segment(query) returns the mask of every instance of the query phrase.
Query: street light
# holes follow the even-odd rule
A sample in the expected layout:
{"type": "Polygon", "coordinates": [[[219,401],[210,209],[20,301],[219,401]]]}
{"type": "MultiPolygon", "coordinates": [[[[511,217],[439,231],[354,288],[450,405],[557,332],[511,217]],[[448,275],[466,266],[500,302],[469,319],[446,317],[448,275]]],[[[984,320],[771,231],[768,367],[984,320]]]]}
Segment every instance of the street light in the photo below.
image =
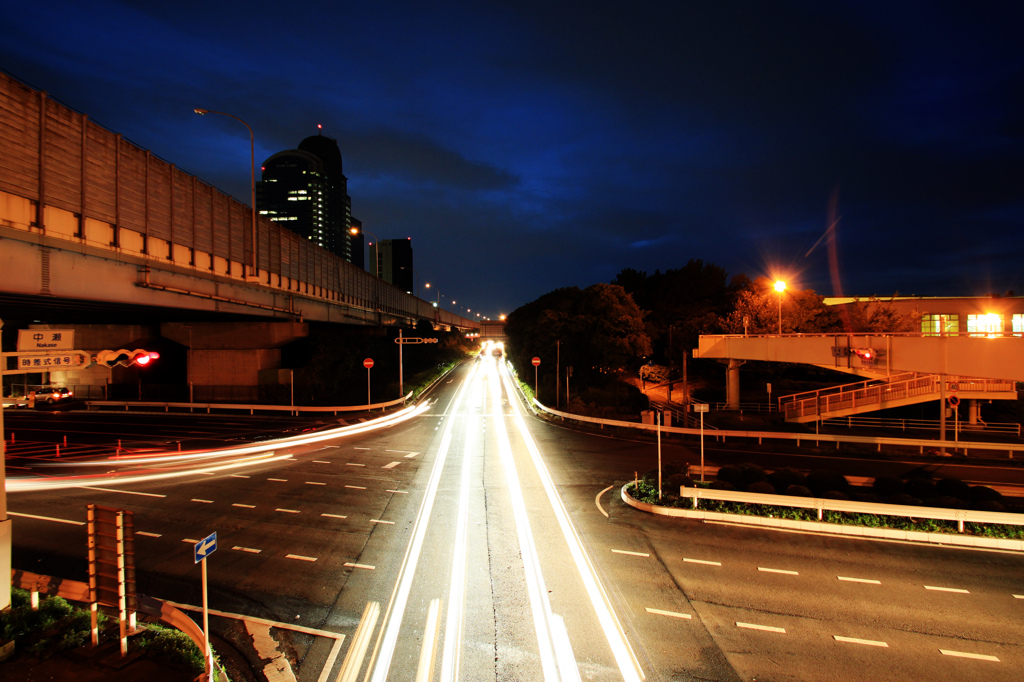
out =
{"type": "MultiPolygon", "coordinates": [[[[371,232],[360,227],[353,226],[349,228],[349,233],[354,236],[362,234],[360,233],[369,235],[378,245],[378,252],[379,248],[380,240],[371,232]]],[[[379,259],[376,252],[374,254],[374,275],[380,279],[380,274],[379,259]]],[[[373,245],[371,243],[368,247],[373,245]]]]}
{"type": "Polygon", "coordinates": [[[774,285],[775,290],[778,292],[779,296],[778,318],[779,322],[779,334],[781,337],[782,331],[782,320],[781,309],[783,292],[785,291],[786,287],[785,281],[777,280],[774,285]]]}
{"type": "Polygon", "coordinates": [[[254,135],[251,126],[242,119],[229,113],[198,108],[194,108],[195,114],[204,115],[209,113],[226,116],[234,119],[242,123],[249,130],[250,134],[251,168],[251,199],[252,221],[252,259],[250,276],[257,277],[258,273],[257,266],[257,222],[256,215],[257,211],[255,197],[255,176],[254,135]]]}

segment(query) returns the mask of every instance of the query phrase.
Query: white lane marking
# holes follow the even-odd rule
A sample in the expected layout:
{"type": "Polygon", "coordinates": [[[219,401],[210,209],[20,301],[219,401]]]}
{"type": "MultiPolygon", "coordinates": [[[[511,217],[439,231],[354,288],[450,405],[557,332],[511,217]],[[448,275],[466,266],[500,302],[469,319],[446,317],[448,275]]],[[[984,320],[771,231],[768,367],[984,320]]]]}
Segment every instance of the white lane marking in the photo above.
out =
{"type": "Polygon", "coordinates": [[[887,643],[883,641],[879,641],[856,638],[846,637],[834,635],[834,639],[839,642],[853,643],[858,644],[880,647],[888,647],[887,643]]]}
{"type": "Polygon", "coordinates": [[[347,516],[328,513],[321,513],[321,516],[330,518],[345,519],[347,518],[347,516]]]}
{"type": "Polygon", "coordinates": [[[135,531],[134,535],[149,537],[157,538],[161,537],[161,534],[154,533],[142,531],[135,531]]]}
{"type": "Polygon", "coordinates": [[[333,462],[322,460],[313,460],[313,463],[327,464],[331,464],[333,462]]]}
{"type": "Polygon", "coordinates": [[[1015,594],[1012,596],[1016,599],[1024,599],[1024,595],[1019,595],[1015,594]]]}
{"type": "Polygon", "coordinates": [[[720,562],[704,560],[688,558],[683,558],[684,563],[691,563],[703,565],[716,566],[721,566],[720,562]]]}
{"type": "Polygon", "coordinates": [[[365,467],[366,465],[362,463],[346,463],[346,466],[365,467]]]}
{"type": "Polygon", "coordinates": [[[363,486],[345,485],[344,487],[346,488],[362,490],[366,490],[366,488],[367,487],[363,486]]]}
{"type": "Polygon", "coordinates": [[[279,482],[287,482],[287,479],[275,478],[269,478],[266,480],[270,481],[279,482]]]}
{"type": "Polygon", "coordinates": [[[214,502],[211,500],[202,499],[196,498],[192,498],[191,501],[194,502],[207,504],[211,504],[214,502]]]}
{"type": "Polygon", "coordinates": [[[240,478],[247,479],[251,477],[249,475],[233,474],[229,474],[230,477],[240,478]]]}
{"type": "Polygon", "coordinates": [[[419,452],[412,452],[403,456],[406,458],[413,458],[420,454],[419,452]]]}
{"type": "MultiPolygon", "coordinates": [[[[553,481],[538,447],[528,428],[517,400],[510,401],[511,413],[521,438],[526,446],[562,532],[602,629],[604,635],[625,682],[639,682],[645,677],[601,582],[563,503],[556,490],[553,481]]],[[[507,370],[503,365],[502,378],[508,395],[516,395],[507,370]]],[[[504,420],[496,420],[500,427],[504,428],[504,420]]]]}
{"type": "Polygon", "coordinates": [[[882,584],[879,580],[857,578],[841,576],[837,576],[840,581],[852,582],[864,584],[882,584]]]}
{"type": "Polygon", "coordinates": [[[379,524],[394,525],[394,523],[396,522],[377,519],[372,519],[371,518],[370,523],[379,524]]]}
{"type": "Polygon", "coordinates": [[[756,630],[780,633],[785,634],[786,632],[785,628],[755,624],[740,622],[736,622],[736,626],[740,628],[752,629],[756,630]]]}
{"type": "Polygon", "coordinates": [[[318,561],[316,557],[311,557],[299,555],[287,554],[286,558],[310,562],[318,561]]]}
{"type": "Polygon", "coordinates": [[[612,553],[633,556],[649,558],[650,554],[646,553],[630,551],[614,549],[611,550],[612,553]]]}
{"type": "Polygon", "coordinates": [[[800,575],[797,571],[786,570],[780,569],[776,569],[764,567],[758,567],[758,571],[772,573],[788,575],[800,575]]]}
{"type": "Polygon", "coordinates": [[[345,562],[344,565],[346,567],[356,568],[368,570],[375,570],[375,566],[349,562],[345,562]]]}
{"type": "Polygon", "coordinates": [[[195,544],[199,542],[200,542],[200,540],[188,538],[185,538],[181,540],[183,541],[181,542],[195,544]]]}
{"type": "Polygon", "coordinates": [[[999,662],[999,659],[995,656],[962,652],[951,650],[940,649],[940,653],[944,655],[972,659],[999,662]]]}
{"type": "Polygon", "coordinates": [[[316,485],[323,486],[327,484],[324,482],[310,481],[306,481],[305,484],[310,485],[316,485]]]}
{"type": "Polygon", "coordinates": [[[692,618],[691,614],[687,614],[645,607],[645,609],[648,613],[683,619],[687,619],[688,620],[692,618]]]}
{"type": "Polygon", "coordinates": [[[240,503],[233,503],[232,506],[241,508],[254,509],[255,505],[244,504],[240,503]]]}
{"type": "MultiPolygon", "coordinates": [[[[427,487],[418,512],[414,526],[384,618],[378,637],[378,643],[374,656],[369,665],[373,670],[372,682],[386,682],[393,657],[417,566],[440,481],[441,476],[452,438],[452,423],[450,420],[443,433],[438,453],[433,465],[427,487]]],[[[466,383],[456,392],[455,401],[456,406],[466,393],[466,383]]]]}
{"type": "Polygon", "coordinates": [[[955,588],[951,588],[925,585],[924,588],[927,590],[947,592],[954,593],[967,594],[971,593],[967,590],[955,588]]]}
{"type": "Polygon", "coordinates": [[[168,497],[164,494],[159,494],[143,492],[114,489],[99,487],[95,487],[83,486],[82,489],[92,490],[133,495],[163,498],[168,497]]]}
{"type": "Polygon", "coordinates": [[[356,450],[365,450],[367,451],[371,449],[367,447],[363,447],[357,446],[353,448],[356,450]]]}
{"type": "Polygon", "coordinates": [[[297,514],[301,512],[299,510],[295,510],[282,508],[276,508],[275,511],[285,513],[297,514]]]}
{"type": "Polygon", "coordinates": [[[615,486],[611,485],[606,488],[598,493],[595,498],[595,503],[597,507],[600,512],[605,518],[609,518],[609,514],[601,507],[600,500],[601,496],[609,490],[615,486]]]}
{"type": "Polygon", "coordinates": [[[386,492],[398,494],[408,494],[408,491],[396,490],[387,489],[386,492]]]}
{"type": "Polygon", "coordinates": [[[25,518],[63,523],[71,525],[86,525],[84,521],[69,520],[51,517],[8,511],[8,516],[15,516],[25,518]]]}
{"type": "Polygon", "coordinates": [[[395,461],[381,467],[382,468],[387,469],[391,469],[401,464],[401,462],[399,461],[395,461]]]}
{"type": "Polygon", "coordinates": [[[261,549],[251,548],[239,546],[235,546],[231,549],[244,552],[256,554],[261,553],[261,549]]]}

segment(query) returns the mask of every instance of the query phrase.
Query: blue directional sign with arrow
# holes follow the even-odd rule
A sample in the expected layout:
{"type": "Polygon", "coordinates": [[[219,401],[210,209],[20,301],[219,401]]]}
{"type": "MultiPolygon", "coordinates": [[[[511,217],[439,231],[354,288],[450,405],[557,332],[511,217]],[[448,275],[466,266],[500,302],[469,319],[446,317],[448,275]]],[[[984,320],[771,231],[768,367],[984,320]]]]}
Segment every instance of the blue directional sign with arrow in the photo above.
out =
{"type": "Polygon", "coordinates": [[[217,548],[217,534],[216,531],[194,545],[195,559],[195,563],[202,561],[214,552],[217,548]]]}

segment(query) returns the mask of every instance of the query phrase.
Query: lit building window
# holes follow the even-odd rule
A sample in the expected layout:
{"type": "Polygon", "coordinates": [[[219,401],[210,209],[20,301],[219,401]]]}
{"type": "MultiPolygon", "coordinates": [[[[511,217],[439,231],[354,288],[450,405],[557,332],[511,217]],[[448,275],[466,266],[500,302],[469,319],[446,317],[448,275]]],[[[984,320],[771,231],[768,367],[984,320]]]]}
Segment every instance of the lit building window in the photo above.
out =
{"type": "Polygon", "coordinates": [[[1015,333],[1024,333],[1024,314],[1014,314],[1012,317],[1012,331],[1015,333]]]}
{"type": "Polygon", "coordinates": [[[923,334],[928,335],[955,334],[959,332],[959,316],[956,314],[926,314],[921,317],[921,329],[923,334]]]}
{"type": "Polygon", "coordinates": [[[1004,328],[1004,323],[1003,316],[997,314],[992,313],[980,315],[968,315],[968,333],[974,335],[992,334],[1001,333],[1004,328]]]}

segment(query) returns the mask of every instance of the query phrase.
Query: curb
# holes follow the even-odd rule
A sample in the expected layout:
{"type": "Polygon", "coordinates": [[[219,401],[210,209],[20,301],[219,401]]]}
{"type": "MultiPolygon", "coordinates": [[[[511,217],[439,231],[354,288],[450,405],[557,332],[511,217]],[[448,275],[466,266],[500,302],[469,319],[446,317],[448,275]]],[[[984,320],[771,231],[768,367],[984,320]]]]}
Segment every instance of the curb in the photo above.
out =
{"type": "Polygon", "coordinates": [[[743,525],[797,530],[846,536],[888,539],[942,546],[993,549],[1024,552],[1024,540],[1017,540],[903,530],[840,525],[814,521],[805,521],[733,514],[695,509],[685,509],[673,507],[665,507],[639,501],[627,494],[628,483],[621,487],[621,499],[628,505],[641,511],[664,516],[704,520],[722,521],[743,525]]]}

